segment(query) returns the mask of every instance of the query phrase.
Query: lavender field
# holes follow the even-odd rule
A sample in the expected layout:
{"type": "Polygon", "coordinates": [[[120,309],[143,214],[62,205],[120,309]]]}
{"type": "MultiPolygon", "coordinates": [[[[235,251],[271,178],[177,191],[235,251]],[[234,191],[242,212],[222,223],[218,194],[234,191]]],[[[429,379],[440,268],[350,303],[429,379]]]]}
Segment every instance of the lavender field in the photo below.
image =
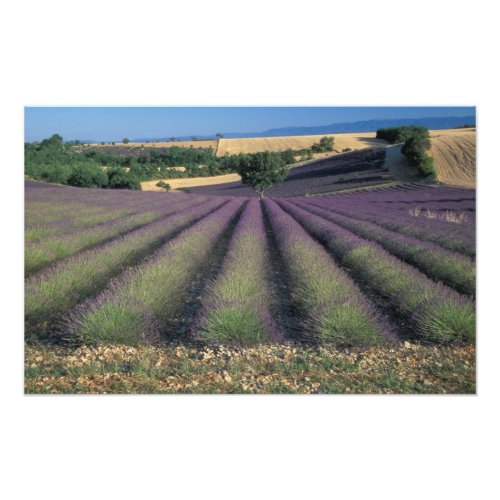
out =
{"type": "Polygon", "coordinates": [[[25,324],[26,339],[31,343],[83,346],[112,345],[140,346],[174,341],[194,345],[237,347],[295,343],[343,348],[393,347],[403,344],[467,346],[475,343],[475,191],[467,189],[413,184],[312,197],[269,197],[262,202],[241,196],[96,190],[58,186],[26,181],[25,324]]]}

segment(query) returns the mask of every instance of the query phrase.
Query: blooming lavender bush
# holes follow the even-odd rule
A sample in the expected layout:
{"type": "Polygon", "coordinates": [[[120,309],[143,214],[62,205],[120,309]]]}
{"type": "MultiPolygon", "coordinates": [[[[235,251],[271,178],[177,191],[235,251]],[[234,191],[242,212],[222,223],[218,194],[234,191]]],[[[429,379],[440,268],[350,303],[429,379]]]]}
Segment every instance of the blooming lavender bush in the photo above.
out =
{"type": "MultiPolygon", "coordinates": [[[[445,220],[411,216],[408,212],[408,206],[417,206],[413,204],[424,202],[422,194],[415,200],[411,200],[401,209],[397,209],[397,201],[380,199],[380,193],[374,192],[330,197],[322,197],[311,201],[313,204],[346,216],[361,220],[368,221],[394,231],[438,244],[449,250],[459,252],[471,257],[475,257],[475,236],[474,223],[475,219],[473,210],[468,223],[459,225],[445,220]]],[[[443,208],[447,211],[450,193],[447,198],[440,197],[443,208]]],[[[388,196],[384,192],[384,197],[388,196]]],[[[458,192],[455,196],[459,196],[458,192]]]]}
{"type": "Polygon", "coordinates": [[[414,265],[431,278],[445,283],[460,292],[471,295],[475,295],[475,264],[470,258],[444,249],[438,245],[426,242],[385,229],[375,224],[350,218],[321,208],[313,204],[305,202],[296,202],[295,204],[314,214],[322,217],[366,239],[375,241],[392,254],[414,265]]]}
{"type": "Polygon", "coordinates": [[[283,333],[274,320],[271,313],[275,300],[271,293],[269,283],[269,257],[263,215],[260,203],[256,200],[251,200],[246,207],[235,230],[222,270],[203,298],[201,310],[193,328],[194,338],[211,342],[232,343],[247,345],[270,341],[279,341],[283,339],[283,333]]]}
{"type": "Polygon", "coordinates": [[[244,199],[230,201],[207,217],[184,231],[154,254],[144,263],[132,269],[119,278],[111,282],[110,286],[98,297],[81,306],[73,313],[69,322],[68,334],[88,343],[102,341],[130,344],[157,339],[161,333],[165,334],[167,326],[182,305],[189,291],[189,283],[200,269],[205,265],[210,254],[215,248],[221,236],[236,216],[244,201],[244,199]]]}
{"type": "Polygon", "coordinates": [[[391,255],[376,244],[360,238],[339,226],[308,212],[289,202],[281,200],[279,204],[298,221],[313,235],[325,244],[355,276],[373,291],[389,301],[390,305],[403,317],[415,324],[415,328],[421,337],[437,342],[473,341],[475,334],[475,310],[473,301],[442,285],[434,282],[412,267],[391,255]]]}
{"type": "MultiPolygon", "coordinates": [[[[472,342],[475,337],[475,191],[468,189],[410,184],[322,196],[269,198],[263,203],[241,197],[83,189],[26,182],[26,260],[28,276],[25,283],[25,322],[27,339],[39,339],[54,335],[90,343],[109,342],[132,344],[157,341],[175,335],[184,340],[246,345],[294,339],[346,346],[365,346],[400,339],[412,332],[417,338],[436,343],[472,342]]],[[[350,184],[350,172],[370,174],[370,168],[379,168],[380,153],[355,154],[338,161],[297,169],[281,193],[285,195],[300,193],[300,183],[317,186],[320,192],[331,189],[327,182],[350,184]]],[[[232,193],[234,189],[219,187],[220,193],[232,193]]]]}
{"type": "Polygon", "coordinates": [[[288,270],[293,299],[303,318],[303,336],[322,342],[330,342],[340,345],[367,345],[381,343],[393,336],[387,323],[382,320],[349,277],[335,265],[334,261],[321,246],[314,242],[295,220],[283,211],[274,201],[266,200],[264,204],[276,237],[277,243],[288,270]]]}
{"type": "Polygon", "coordinates": [[[174,215],[165,217],[145,227],[131,232],[126,235],[99,248],[90,250],[69,258],[28,279],[25,286],[25,311],[26,333],[30,336],[47,331],[62,315],[88,297],[96,294],[105,288],[111,278],[117,275],[128,267],[137,263],[181,230],[201,219],[228,200],[214,198],[174,215]]]}

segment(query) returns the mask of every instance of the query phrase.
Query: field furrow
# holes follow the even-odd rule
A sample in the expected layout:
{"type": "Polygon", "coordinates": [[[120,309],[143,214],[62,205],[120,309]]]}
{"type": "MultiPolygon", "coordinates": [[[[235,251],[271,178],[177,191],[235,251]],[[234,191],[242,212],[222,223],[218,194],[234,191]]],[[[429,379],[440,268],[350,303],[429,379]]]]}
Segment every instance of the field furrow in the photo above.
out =
{"type": "Polygon", "coordinates": [[[440,343],[450,343],[464,341],[473,341],[475,337],[475,306],[472,300],[445,286],[431,280],[426,276],[387,252],[379,245],[360,238],[342,227],[313,214],[287,201],[280,200],[278,204],[339,259],[342,264],[358,280],[388,302],[401,317],[413,324],[417,335],[429,341],[440,343]]]}
{"type": "Polygon", "coordinates": [[[458,252],[470,257],[475,257],[475,232],[467,227],[453,227],[458,225],[450,222],[422,217],[408,217],[402,214],[393,215],[384,207],[375,207],[365,212],[354,204],[348,206],[323,200],[314,200],[312,203],[333,212],[356,219],[370,222],[392,231],[437,244],[446,249],[454,252],[458,252]]]}
{"type": "Polygon", "coordinates": [[[54,263],[85,250],[97,247],[125,234],[133,230],[144,226],[158,219],[162,215],[152,212],[146,212],[139,214],[130,216],[118,221],[113,220],[108,223],[98,227],[61,237],[46,238],[42,242],[34,243],[27,243],[25,246],[25,276],[28,277],[54,263]]]}
{"type": "Polygon", "coordinates": [[[465,256],[445,250],[437,245],[429,243],[382,228],[372,223],[360,221],[329,211],[306,202],[294,202],[295,205],[338,225],[365,239],[375,241],[391,254],[416,267],[432,279],[440,281],[462,293],[475,296],[475,264],[473,260],[465,256]]]}
{"type": "Polygon", "coordinates": [[[174,206],[164,207],[154,212],[144,210],[137,214],[122,218],[117,220],[113,219],[103,224],[84,230],[75,232],[59,237],[46,238],[41,242],[25,244],[25,275],[28,277],[54,263],[86,250],[100,246],[124,235],[129,232],[145,226],[160,219],[179,212],[184,209],[202,202],[203,197],[174,206]]]}
{"type": "Polygon", "coordinates": [[[144,263],[132,269],[120,278],[111,282],[107,290],[98,297],[82,305],[74,311],[67,323],[67,336],[89,343],[104,341],[113,343],[134,344],[140,342],[157,340],[162,334],[166,334],[166,326],[172,321],[186,299],[189,291],[189,285],[214,250],[223,234],[239,214],[245,200],[232,200],[204,219],[184,231],[159,250],[144,263]]]}
{"type": "Polygon", "coordinates": [[[295,220],[273,201],[265,200],[264,205],[276,237],[277,245],[288,267],[292,285],[292,297],[302,317],[303,338],[314,341],[332,343],[343,346],[368,345],[383,343],[392,338],[391,330],[344,271],[338,268],[323,247],[314,241],[295,220]]]}
{"type": "Polygon", "coordinates": [[[97,294],[108,285],[109,280],[122,272],[127,268],[136,264],[171,238],[187,227],[197,222],[227,202],[224,198],[218,199],[214,198],[197,206],[193,207],[132,232],[102,247],[84,252],[59,263],[52,267],[33,276],[26,281],[25,292],[25,321],[27,338],[31,338],[50,334],[56,322],[73,307],[89,297],[97,294]]]}
{"type": "Polygon", "coordinates": [[[67,235],[75,232],[104,224],[113,220],[117,221],[127,216],[133,215],[139,212],[132,210],[119,210],[86,217],[73,216],[62,220],[46,224],[40,223],[36,225],[26,225],[25,236],[25,241],[27,244],[40,242],[46,239],[58,236],[63,234],[67,235]]]}
{"type": "Polygon", "coordinates": [[[271,293],[269,282],[269,259],[263,215],[260,203],[256,200],[250,200],[245,208],[231,240],[228,253],[224,261],[223,268],[201,301],[201,307],[193,328],[193,336],[203,341],[247,345],[283,340],[282,330],[277,326],[272,314],[274,299],[271,293]]]}
{"type": "MultiPolygon", "coordinates": [[[[296,342],[359,348],[411,339],[443,344],[475,342],[475,193],[469,189],[409,184],[324,196],[266,197],[263,202],[245,197],[80,189],[34,183],[26,188],[26,240],[25,323],[27,340],[60,341],[66,339],[86,343],[135,343],[172,340],[226,346],[296,342]]],[[[333,175],[346,176],[349,170],[367,172],[379,164],[384,152],[364,151],[295,170],[297,192],[302,182],[312,182],[323,190],[333,175]]]]}

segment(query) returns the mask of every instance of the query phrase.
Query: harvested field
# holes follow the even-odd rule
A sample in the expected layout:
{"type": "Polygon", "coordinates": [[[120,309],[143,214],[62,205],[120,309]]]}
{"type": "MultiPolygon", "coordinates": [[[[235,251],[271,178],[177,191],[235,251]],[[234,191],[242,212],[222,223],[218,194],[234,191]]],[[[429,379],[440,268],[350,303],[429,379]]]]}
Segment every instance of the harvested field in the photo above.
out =
{"type": "Polygon", "coordinates": [[[431,140],[432,146],[429,153],[434,159],[438,180],[446,184],[474,188],[476,180],[476,133],[467,129],[456,134],[447,134],[434,136],[431,140]]]}
{"type": "MultiPolygon", "coordinates": [[[[284,151],[288,149],[297,150],[308,148],[319,141],[325,135],[310,135],[305,136],[266,137],[254,138],[224,139],[220,139],[217,151],[217,156],[231,155],[245,153],[253,153],[263,151],[284,151]]],[[[357,149],[361,149],[371,147],[384,147],[387,141],[376,139],[374,131],[367,133],[343,134],[327,134],[327,136],[335,138],[334,149],[339,152],[346,148],[357,149]]],[[[319,153],[320,158],[326,155],[324,153],[319,153]]]]}
{"type": "Polygon", "coordinates": [[[449,135],[453,136],[457,136],[466,135],[471,132],[475,133],[476,129],[475,127],[471,128],[464,128],[452,129],[434,130],[430,130],[429,133],[431,137],[436,137],[449,136],[449,135]]]}
{"type": "MultiPolygon", "coordinates": [[[[240,176],[237,174],[226,174],[217,176],[207,177],[180,178],[168,179],[163,179],[166,183],[170,184],[172,190],[178,190],[187,188],[208,186],[238,182],[240,181],[240,176]]],[[[165,191],[155,185],[160,181],[158,180],[154,180],[152,181],[146,181],[141,183],[142,191],[165,191]]]]}

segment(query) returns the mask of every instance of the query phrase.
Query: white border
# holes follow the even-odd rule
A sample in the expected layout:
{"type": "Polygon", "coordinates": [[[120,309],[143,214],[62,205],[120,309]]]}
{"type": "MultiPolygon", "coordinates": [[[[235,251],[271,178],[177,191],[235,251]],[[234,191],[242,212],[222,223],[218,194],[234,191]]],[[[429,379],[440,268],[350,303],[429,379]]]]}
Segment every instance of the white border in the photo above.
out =
{"type": "Polygon", "coordinates": [[[4,54],[1,129],[3,242],[1,395],[3,498],[150,498],[170,495],[174,498],[323,498],[334,494],[343,499],[493,498],[498,491],[489,454],[498,450],[498,426],[493,405],[498,402],[498,287],[498,145],[498,78],[494,72],[499,35],[492,3],[367,1],[347,2],[307,1],[201,2],[119,1],[62,2],[11,2],[2,16],[1,42],[4,54]],[[22,392],[22,169],[23,105],[477,105],[479,146],[479,397],[23,397],[22,392]]]}

